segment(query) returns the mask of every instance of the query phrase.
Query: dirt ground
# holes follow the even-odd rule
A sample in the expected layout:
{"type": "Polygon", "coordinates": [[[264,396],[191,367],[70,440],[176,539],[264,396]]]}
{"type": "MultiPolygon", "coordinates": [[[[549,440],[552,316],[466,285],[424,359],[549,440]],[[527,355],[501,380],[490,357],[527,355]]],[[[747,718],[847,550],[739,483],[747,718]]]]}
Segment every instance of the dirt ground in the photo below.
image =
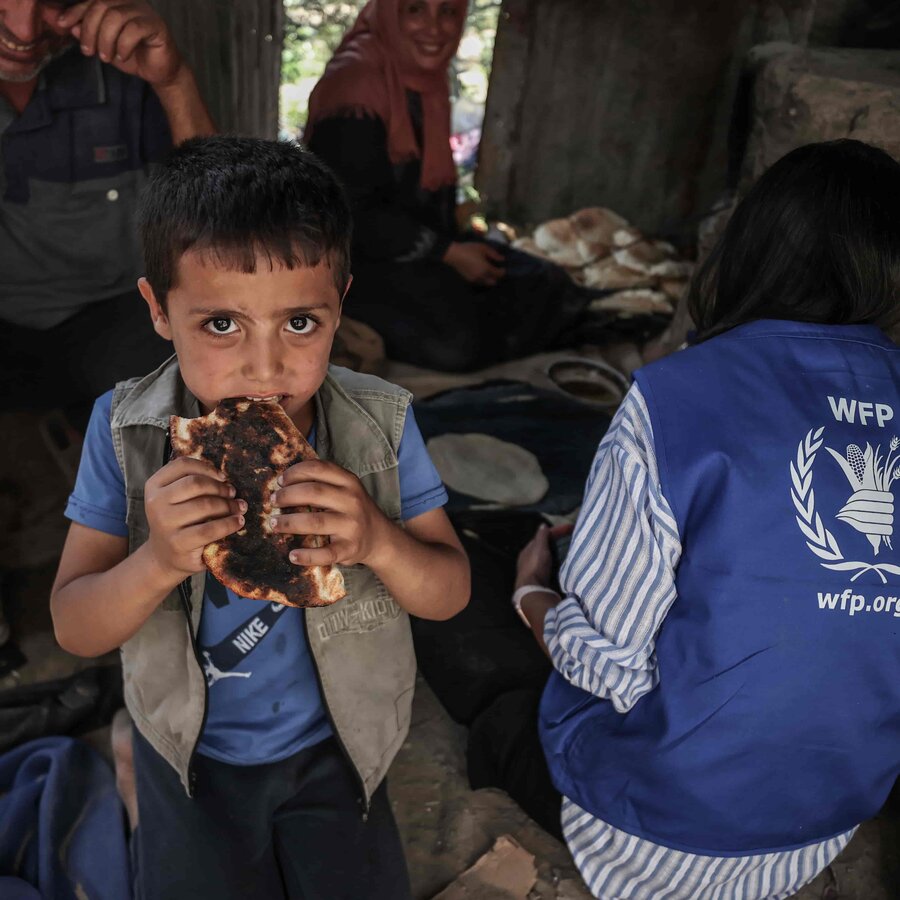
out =
{"type": "MultiPolygon", "coordinates": [[[[465,729],[453,723],[420,677],[416,695],[412,729],[389,775],[389,790],[406,848],[415,900],[429,900],[490,849],[497,837],[509,833],[534,856],[539,875],[528,900],[576,900],[589,897],[565,847],[538,827],[500,790],[469,790],[465,773],[465,729]]],[[[0,479],[0,537],[0,572],[6,570],[7,615],[28,662],[20,671],[0,679],[0,689],[63,677],[79,669],[118,659],[115,653],[98,660],[81,660],[62,652],[54,642],[47,601],[65,528],[61,514],[67,491],[65,481],[34,432],[34,420],[0,415],[0,426],[7,438],[0,450],[0,472],[17,472],[14,481],[0,479]]],[[[840,858],[797,896],[801,900],[897,900],[900,896],[900,803],[896,792],[892,808],[864,825],[840,858]]],[[[108,727],[86,734],[84,738],[110,760],[108,727]]],[[[486,896],[472,900],[494,900],[486,896]]]]}

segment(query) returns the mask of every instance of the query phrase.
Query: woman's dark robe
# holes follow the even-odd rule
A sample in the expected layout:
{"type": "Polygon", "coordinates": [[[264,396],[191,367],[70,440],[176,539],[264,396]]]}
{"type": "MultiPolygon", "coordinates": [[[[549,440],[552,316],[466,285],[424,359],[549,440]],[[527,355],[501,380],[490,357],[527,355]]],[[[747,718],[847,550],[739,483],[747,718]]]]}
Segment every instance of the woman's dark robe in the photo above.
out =
{"type": "MultiPolygon", "coordinates": [[[[388,155],[384,121],[375,117],[330,117],[317,123],[308,147],[332,168],[347,188],[354,215],[353,283],[345,304],[344,313],[371,326],[384,338],[388,358],[444,371],[469,371],[561,345],[580,317],[590,297],[558,267],[501,245],[492,245],[506,257],[506,275],[494,288],[470,284],[441,259],[451,242],[475,238],[459,236],[455,219],[455,185],[431,193],[420,188],[421,160],[393,165],[388,155]]],[[[410,115],[420,147],[422,139],[421,95],[407,92],[410,115]]]]}

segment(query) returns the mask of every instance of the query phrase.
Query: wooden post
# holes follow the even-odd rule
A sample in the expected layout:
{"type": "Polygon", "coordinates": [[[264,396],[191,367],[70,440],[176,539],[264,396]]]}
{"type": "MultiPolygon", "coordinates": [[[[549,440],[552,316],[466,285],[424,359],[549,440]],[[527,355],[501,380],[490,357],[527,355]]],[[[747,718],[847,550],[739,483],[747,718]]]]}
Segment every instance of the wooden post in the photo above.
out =
{"type": "Polygon", "coordinates": [[[284,13],[282,0],[154,0],[154,5],[170,26],[181,50],[194,69],[202,92],[217,125],[222,132],[270,138],[276,137],[278,129],[278,106],[284,13]]]}

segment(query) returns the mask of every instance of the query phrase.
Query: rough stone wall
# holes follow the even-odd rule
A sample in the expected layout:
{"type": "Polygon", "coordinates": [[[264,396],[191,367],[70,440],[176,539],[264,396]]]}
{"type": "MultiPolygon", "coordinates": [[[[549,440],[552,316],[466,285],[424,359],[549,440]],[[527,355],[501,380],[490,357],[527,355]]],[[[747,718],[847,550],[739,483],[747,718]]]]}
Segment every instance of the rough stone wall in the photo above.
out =
{"type": "MultiPolygon", "coordinates": [[[[742,195],[765,170],[787,152],[806,143],[843,138],[854,138],[881,147],[900,161],[900,54],[895,51],[831,48],[805,48],[783,43],[770,43],[753,48],[749,56],[748,81],[752,86],[748,113],[751,124],[738,192],[742,195]]],[[[727,203],[701,223],[698,238],[698,260],[702,261],[723,232],[733,209],[733,203],[727,203]]],[[[651,352],[657,355],[670,352],[680,345],[691,326],[684,296],[672,324],[651,352]]],[[[899,324],[889,333],[894,340],[900,342],[899,324]]]]}
{"type": "Polygon", "coordinates": [[[756,70],[753,104],[752,127],[743,168],[742,185],[744,189],[774,162],[791,149],[811,142],[849,137],[880,146],[900,161],[900,54],[894,51],[827,48],[804,48],[782,44],[768,44],[753,49],[750,59],[756,70]]]}

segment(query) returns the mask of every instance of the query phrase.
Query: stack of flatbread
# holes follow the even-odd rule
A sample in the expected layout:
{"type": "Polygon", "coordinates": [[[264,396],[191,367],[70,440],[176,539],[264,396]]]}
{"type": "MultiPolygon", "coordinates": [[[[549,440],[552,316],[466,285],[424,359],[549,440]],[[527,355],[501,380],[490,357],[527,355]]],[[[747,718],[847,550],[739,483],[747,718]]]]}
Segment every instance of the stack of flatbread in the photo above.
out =
{"type": "Polygon", "coordinates": [[[588,287],[615,292],[594,302],[593,308],[631,315],[651,313],[672,314],[674,305],[684,292],[692,271],[692,264],[680,258],[672,244],[646,237],[625,219],[606,207],[584,208],[566,218],[551,220],[539,226],[530,237],[520,238],[513,243],[516,248],[551,261],[565,268],[576,282],[588,287]]]}

